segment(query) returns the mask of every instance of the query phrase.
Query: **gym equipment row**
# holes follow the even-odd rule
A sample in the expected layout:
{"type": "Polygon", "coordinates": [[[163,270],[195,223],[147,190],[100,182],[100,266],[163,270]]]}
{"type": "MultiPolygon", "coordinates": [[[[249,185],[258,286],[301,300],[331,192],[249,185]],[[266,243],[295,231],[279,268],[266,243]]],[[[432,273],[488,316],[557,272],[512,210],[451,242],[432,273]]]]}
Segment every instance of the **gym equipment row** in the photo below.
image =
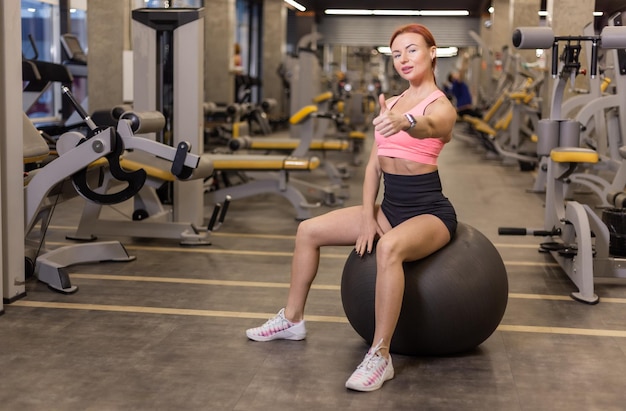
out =
{"type": "Polygon", "coordinates": [[[296,186],[300,187],[311,196],[330,206],[340,205],[348,196],[347,186],[343,181],[349,177],[348,167],[344,164],[336,164],[325,156],[331,152],[352,154],[356,148],[363,144],[365,134],[355,132],[349,134],[349,139],[338,137],[328,137],[327,129],[330,123],[335,123],[341,118],[341,114],[328,110],[328,106],[333,96],[331,92],[327,92],[315,97],[313,101],[314,105],[306,106],[290,119],[290,123],[293,127],[297,126],[297,138],[291,137],[277,137],[265,136],[261,137],[247,136],[235,136],[229,143],[229,148],[234,151],[241,150],[271,152],[289,152],[292,156],[301,157],[309,155],[314,155],[321,158],[321,164],[328,180],[328,184],[314,184],[308,181],[296,180],[291,180],[296,186]],[[305,125],[297,119],[304,115],[311,115],[313,120],[305,125]]]}
{"type": "MultiPolygon", "coordinates": [[[[480,89],[477,101],[483,102],[490,101],[488,105],[482,106],[482,115],[477,117],[466,114],[458,119],[465,124],[465,128],[457,127],[454,137],[476,146],[484,152],[487,158],[499,160],[505,165],[519,164],[521,170],[526,171],[534,170],[538,161],[536,154],[536,131],[537,123],[541,116],[542,103],[541,92],[544,82],[543,72],[529,69],[530,64],[526,63],[519,53],[513,53],[506,48],[502,50],[503,60],[503,69],[498,79],[489,78],[494,90],[498,90],[498,94],[488,98],[480,89]]],[[[471,60],[483,59],[487,66],[493,63],[491,56],[481,57],[477,55],[471,60]]],[[[476,33],[469,32],[480,46],[485,50],[482,40],[476,33]]],[[[484,72],[477,67],[478,74],[471,78],[478,78],[484,76],[484,72]]]]}
{"type": "MultiPolygon", "coordinates": [[[[250,179],[246,183],[206,193],[207,185],[205,181],[194,181],[184,185],[174,180],[171,201],[174,210],[173,221],[192,221],[198,226],[202,226],[204,204],[213,202],[222,203],[229,195],[234,201],[260,193],[273,193],[285,197],[294,207],[297,219],[309,219],[311,205],[304,196],[290,181],[289,173],[313,170],[319,166],[319,158],[295,157],[287,154],[273,155],[204,153],[204,72],[203,68],[204,38],[204,9],[135,9],[132,13],[132,22],[134,61],[134,108],[139,111],[159,111],[165,114],[168,129],[145,137],[176,145],[180,139],[188,138],[194,142],[195,153],[210,158],[216,175],[226,172],[240,172],[250,179]],[[158,54],[167,49],[165,54],[158,54]]],[[[300,115],[292,118],[294,122],[308,121],[309,115],[300,115]]]]}
{"type": "MultiPolygon", "coordinates": [[[[575,300],[591,304],[597,303],[599,298],[594,291],[594,277],[626,277],[624,266],[626,259],[623,244],[625,231],[620,224],[624,218],[624,184],[606,196],[611,206],[602,210],[602,217],[589,205],[567,197],[574,172],[585,166],[599,163],[600,155],[596,150],[580,146],[581,122],[563,118],[563,96],[568,82],[574,80],[581,71],[579,56],[582,43],[591,43],[589,72],[592,78],[598,74],[598,49],[626,49],[626,27],[621,27],[621,14],[611,18],[611,24],[603,28],[600,35],[566,36],[555,36],[549,27],[525,27],[516,29],[513,35],[513,43],[517,48],[543,49],[552,48],[551,74],[557,79],[552,92],[550,118],[540,120],[538,131],[540,153],[545,151],[544,161],[546,165],[546,201],[543,229],[502,228],[498,231],[502,235],[533,235],[543,237],[544,241],[539,250],[550,253],[579,290],[571,294],[575,300]],[[562,54],[559,49],[559,44],[563,45],[562,54]]],[[[619,66],[624,64],[622,56],[618,55],[619,66]]],[[[620,70],[620,75],[624,75],[625,71],[620,70]]]]}
{"type": "MultiPolygon", "coordinates": [[[[477,143],[486,150],[488,157],[501,159],[505,165],[517,161],[523,171],[538,170],[530,192],[545,193],[547,166],[545,158],[550,154],[537,144],[537,129],[542,110],[541,91],[543,84],[543,70],[533,77],[525,70],[533,65],[521,61],[514,53],[506,53],[508,62],[519,61],[514,64],[506,64],[514,74],[506,74],[507,78],[525,78],[525,81],[515,88],[504,93],[485,111],[482,119],[464,116],[463,120],[471,125],[473,133],[457,132],[456,136],[465,141],[477,143]]],[[[570,178],[596,193],[601,199],[605,199],[607,189],[612,191],[620,184],[622,160],[619,150],[622,143],[621,130],[626,129],[625,114],[619,115],[626,107],[620,103],[619,96],[624,94],[623,76],[616,75],[614,71],[619,70],[618,50],[602,50],[598,58],[598,75],[589,79],[590,85],[589,90],[577,89],[571,85],[567,90],[573,96],[564,101],[559,108],[566,117],[574,117],[581,125],[580,146],[592,148],[600,154],[602,160],[593,166],[586,166],[584,173],[578,172],[570,178]],[[615,184],[606,182],[612,180],[615,175],[615,184]]],[[[590,23],[584,28],[583,36],[591,36],[595,34],[594,24],[590,23]]],[[[585,43],[587,54],[591,54],[591,44],[585,43]]],[[[586,70],[582,69],[581,74],[586,74],[586,70]]]]}
{"type": "MultiPolygon", "coordinates": [[[[294,179],[292,172],[312,171],[320,165],[319,157],[313,156],[307,157],[314,136],[314,117],[317,111],[317,107],[313,105],[304,108],[290,118],[292,124],[300,124],[302,132],[300,139],[294,140],[299,143],[294,150],[288,154],[251,154],[247,153],[239,154],[236,150],[231,154],[210,154],[218,165],[218,170],[224,172],[237,173],[242,182],[238,184],[232,184],[213,181],[205,187],[207,201],[219,203],[227,197],[237,200],[264,193],[273,193],[282,196],[289,201],[295,210],[297,220],[303,220],[311,217],[311,209],[319,207],[321,203],[311,203],[298,187],[307,185],[306,181],[294,179]]],[[[332,190],[327,194],[334,194],[332,190]]],[[[308,185],[315,189],[312,184],[308,185]]]]}
{"type": "MultiPolygon", "coordinates": [[[[590,89],[581,91],[574,88],[574,78],[579,74],[586,74],[586,68],[570,73],[570,90],[580,93],[564,101],[563,100],[567,82],[560,86],[564,89],[557,92],[553,91],[552,96],[550,118],[572,118],[579,124],[580,132],[573,136],[569,144],[592,149],[598,153],[600,161],[592,165],[588,164],[582,169],[570,176],[571,182],[584,186],[597,194],[604,206],[610,205],[605,200],[607,191],[622,190],[624,177],[620,177],[625,171],[619,149],[622,144],[622,133],[625,117],[622,111],[626,109],[618,98],[626,92],[624,78],[613,69],[613,81],[608,75],[611,66],[618,64],[619,51],[615,49],[602,49],[603,55],[596,51],[596,75],[590,76],[590,89]],[[601,57],[605,64],[600,66],[601,57]],[[609,182],[614,180],[614,184],[609,182]]],[[[539,159],[538,172],[531,192],[545,193],[547,174],[547,161],[554,143],[544,140],[537,144],[537,155],[539,159]]],[[[592,37],[596,34],[592,23],[584,29],[583,37],[592,37]]],[[[586,46],[587,55],[593,55],[592,42],[584,42],[581,46],[586,46]]],[[[609,27],[622,18],[618,15],[609,20],[609,27]]],[[[571,64],[578,64],[578,56],[573,56],[576,60],[571,64]]]]}
{"type": "Polygon", "coordinates": [[[483,144],[489,152],[502,160],[505,165],[514,162],[519,162],[522,169],[533,169],[537,162],[536,153],[536,131],[537,123],[541,116],[541,107],[537,98],[542,82],[542,78],[536,79],[528,74],[524,83],[515,90],[505,91],[485,113],[482,119],[467,115],[463,115],[463,121],[467,122],[479,136],[483,144]]]}

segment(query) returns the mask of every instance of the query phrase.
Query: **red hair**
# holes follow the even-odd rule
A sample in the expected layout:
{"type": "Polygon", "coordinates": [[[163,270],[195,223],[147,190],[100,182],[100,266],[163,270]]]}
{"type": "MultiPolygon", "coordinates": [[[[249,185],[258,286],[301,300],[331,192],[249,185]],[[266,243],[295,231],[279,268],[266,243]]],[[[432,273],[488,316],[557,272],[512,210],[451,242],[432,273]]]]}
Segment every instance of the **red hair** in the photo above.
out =
{"type": "MultiPolygon", "coordinates": [[[[391,37],[389,45],[390,43],[390,47],[398,35],[406,33],[414,33],[419,35],[423,37],[427,46],[429,47],[436,47],[436,43],[433,35],[428,28],[423,25],[415,23],[411,23],[400,27],[395,30],[391,37]]],[[[432,61],[432,68],[434,72],[436,65],[436,55],[432,61]]]]}

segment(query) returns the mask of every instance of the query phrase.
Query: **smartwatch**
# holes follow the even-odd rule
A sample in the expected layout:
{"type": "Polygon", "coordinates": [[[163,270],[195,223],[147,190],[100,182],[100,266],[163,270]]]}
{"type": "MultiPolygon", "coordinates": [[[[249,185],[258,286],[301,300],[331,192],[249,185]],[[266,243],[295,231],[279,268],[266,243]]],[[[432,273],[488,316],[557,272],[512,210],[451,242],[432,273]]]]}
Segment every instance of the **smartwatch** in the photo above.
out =
{"type": "Polygon", "coordinates": [[[410,123],[409,127],[404,130],[406,131],[411,129],[416,126],[416,121],[414,117],[409,113],[404,114],[404,115],[409,122],[410,123]]]}

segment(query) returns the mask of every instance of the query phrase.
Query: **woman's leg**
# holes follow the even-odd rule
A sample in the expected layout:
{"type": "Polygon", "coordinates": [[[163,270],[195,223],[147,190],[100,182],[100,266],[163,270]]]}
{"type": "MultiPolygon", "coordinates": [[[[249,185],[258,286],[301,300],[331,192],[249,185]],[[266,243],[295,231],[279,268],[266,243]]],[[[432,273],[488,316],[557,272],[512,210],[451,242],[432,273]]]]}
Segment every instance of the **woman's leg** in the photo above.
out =
{"type": "Polygon", "coordinates": [[[376,248],[377,264],[377,272],[375,306],[375,318],[376,324],[373,344],[375,345],[382,341],[379,351],[383,357],[388,357],[390,344],[400,313],[404,291],[405,279],[402,262],[416,260],[426,257],[444,246],[450,241],[450,234],[447,228],[440,219],[432,215],[421,215],[412,218],[398,225],[384,235],[379,241],[376,248]]]}
{"type": "Polygon", "coordinates": [[[291,280],[285,313],[285,317],[292,322],[298,322],[303,319],[306,300],[312,283],[317,273],[320,255],[320,246],[331,246],[354,245],[359,234],[361,221],[361,206],[355,206],[335,210],[314,218],[306,220],[300,223],[297,232],[291,270],[291,280]]]}

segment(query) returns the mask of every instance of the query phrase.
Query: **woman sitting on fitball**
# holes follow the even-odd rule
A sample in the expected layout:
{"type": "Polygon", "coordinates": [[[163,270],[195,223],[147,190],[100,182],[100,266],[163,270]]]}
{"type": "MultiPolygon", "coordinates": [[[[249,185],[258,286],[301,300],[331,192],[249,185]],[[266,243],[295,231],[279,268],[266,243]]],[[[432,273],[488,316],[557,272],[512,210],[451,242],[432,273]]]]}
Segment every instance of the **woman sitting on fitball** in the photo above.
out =
{"type": "Polygon", "coordinates": [[[456,212],[443,193],[436,161],[444,145],[449,142],[457,116],[456,110],[435,82],[436,46],[433,36],[427,28],[417,23],[399,27],[393,34],[390,42],[394,66],[400,76],[409,81],[409,87],[400,95],[387,100],[380,94],[380,114],[372,121],[375,128],[375,143],[365,170],[363,189],[363,205],[334,210],[328,213],[302,222],[297,231],[291,271],[291,282],[286,306],[274,317],[261,326],[247,330],[247,337],[256,341],[268,341],[276,339],[301,340],[306,336],[304,309],[309,290],[319,267],[320,246],[355,245],[355,251],[360,255],[371,253],[376,241],[377,267],[374,344],[345,384],[347,388],[360,391],[371,391],[380,388],[385,381],[394,377],[394,371],[388,348],[400,314],[404,288],[403,262],[421,259],[440,249],[450,241],[457,227],[456,212]],[[380,206],[376,202],[381,175],[384,179],[384,197],[380,206]]]}

